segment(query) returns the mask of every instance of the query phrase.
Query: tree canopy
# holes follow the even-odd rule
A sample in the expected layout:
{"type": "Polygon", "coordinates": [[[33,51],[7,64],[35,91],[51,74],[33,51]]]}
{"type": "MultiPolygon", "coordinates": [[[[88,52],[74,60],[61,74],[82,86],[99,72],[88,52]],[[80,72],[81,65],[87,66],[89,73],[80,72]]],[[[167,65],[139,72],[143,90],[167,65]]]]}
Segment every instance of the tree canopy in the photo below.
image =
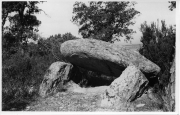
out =
{"type": "Polygon", "coordinates": [[[174,8],[175,10],[176,6],[176,1],[169,1],[170,5],[169,8],[172,12],[174,8]]]}
{"type": "Polygon", "coordinates": [[[73,14],[72,21],[77,24],[80,28],[79,29],[79,34],[80,32],[83,37],[83,38],[87,38],[91,37],[95,39],[99,39],[104,41],[111,42],[121,36],[126,36],[127,41],[128,40],[132,39],[131,34],[135,32],[131,29],[128,28],[129,26],[134,24],[135,23],[133,20],[140,12],[134,9],[135,2],[122,1],[116,2],[104,2],[100,1],[98,2],[92,1],[87,5],[82,2],[75,2],[73,10],[73,14]]]}
{"type": "MultiPolygon", "coordinates": [[[[37,17],[33,14],[41,12],[42,10],[38,8],[37,4],[41,3],[37,1],[22,1],[16,2],[18,1],[12,2],[12,1],[10,2],[2,2],[2,33],[3,35],[8,33],[9,35],[11,34],[15,38],[17,42],[21,43],[23,42],[27,42],[27,39],[31,37],[33,33],[38,31],[38,29],[37,27],[42,23],[36,18],[37,17]],[[10,24],[9,26],[5,28],[4,26],[7,19],[9,20],[10,24]],[[7,31],[4,31],[5,30],[7,31]]],[[[5,42],[7,39],[11,40],[8,38],[4,38],[5,40],[4,40],[5,42]]]]}
{"type": "Polygon", "coordinates": [[[160,73],[158,75],[160,86],[162,86],[162,89],[166,87],[169,82],[170,72],[171,63],[173,62],[175,51],[175,44],[176,34],[176,30],[174,26],[170,26],[168,27],[165,23],[165,21],[161,21],[161,25],[159,28],[159,24],[154,22],[149,25],[145,22],[142,24],[140,29],[142,33],[141,41],[143,44],[143,45],[139,52],[147,58],[158,65],[161,69],[160,73]]]}

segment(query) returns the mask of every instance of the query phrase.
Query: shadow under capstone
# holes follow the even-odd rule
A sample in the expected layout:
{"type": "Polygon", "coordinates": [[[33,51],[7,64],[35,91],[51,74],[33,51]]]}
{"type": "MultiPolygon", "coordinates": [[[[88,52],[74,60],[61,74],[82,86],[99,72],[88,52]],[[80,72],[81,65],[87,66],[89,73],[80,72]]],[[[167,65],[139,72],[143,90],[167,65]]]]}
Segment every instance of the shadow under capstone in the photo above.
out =
{"type": "Polygon", "coordinates": [[[117,78],[113,76],[111,76],[103,75],[103,74],[96,72],[90,71],[80,67],[73,65],[72,71],[71,75],[70,80],[74,81],[75,83],[80,85],[82,87],[90,87],[103,86],[107,86],[111,84],[114,80],[115,79],[117,78]]]}

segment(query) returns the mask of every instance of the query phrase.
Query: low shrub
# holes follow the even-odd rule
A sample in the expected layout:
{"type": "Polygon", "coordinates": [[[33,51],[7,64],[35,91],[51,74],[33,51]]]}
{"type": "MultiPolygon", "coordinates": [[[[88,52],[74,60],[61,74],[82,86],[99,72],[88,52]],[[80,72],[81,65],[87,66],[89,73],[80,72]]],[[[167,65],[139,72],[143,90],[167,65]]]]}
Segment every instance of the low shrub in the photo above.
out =
{"type": "MultiPolygon", "coordinates": [[[[23,46],[14,45],[15,43],[9,45],[9,42],[4,42],[3,46],[2,65],[2,109],[3,111],[12,110],[21,110],[25,109],[25,107],[33,101],[35,101],[38,97],[39,87],[43,79],[45,72],[47,69],[53,62],[62,60],[61,57],[62,57],[60,53],[60,44],[68,40],[73,39],[79,39],[69,33],[65,33],[62,37],[60,35],[46,39],[39,39],[37,44],[32,43],[28,43],[28,44],[22,47],[23,46]]],[[[7,36],[2,39],[6,40],[11,37],[7,36]]]]}
{"type": "MultiPolygon", "coordinates": [[[[158,79],[157,82],[153,80],[151,81],[156,87],[162,96],[166,97],[166,90],[169,84],[170,85],[171,85],[170,81],[171,77],[170,71],[174,57],[175,57],[175,47],[176,31],[175,27],[171,26],[167,27],[165,23],[165,21],[161,21],[161,28],[157,27],[159,26],[155,24],[157,23],[151,23],[151,25],[147,25],[146,21],[145,23],[141,25],[141,31],[143,35],[141,39],[141,41],[143,44],[142,48],[139,51],[140,53],[153,62],[158,65],[161,69],[160,73],[157,76],[158,79]]],[[[164,100],[165,103],[168,100],[164,100]]],[[[167,93],[170,94],[171,94],[171,92],[167,93]]]]}
{"type": "Polygon", "coordinates": [[[2,110],[10,110],[13,108],[15,108],[15,110],[20,110],[25,108],[27,104],[31,103],[38,95],[39,85],[40,85],[43,78],[44,74],[46,70],[52,62],[56,61],[55,60],[51,54],[41,56],[41,55],[36,52],[38,51],[36,48],[35,52],[31,51],[25,53],[25,55],[23,55],[19,52],[16,53],[12,55],[11,56],[9,59],[5,60],[3,60],[2,73],[2,104],[3,102],[2,110]],[[30,52],[31,52],[33,56],[29,56],[30,52]]]}

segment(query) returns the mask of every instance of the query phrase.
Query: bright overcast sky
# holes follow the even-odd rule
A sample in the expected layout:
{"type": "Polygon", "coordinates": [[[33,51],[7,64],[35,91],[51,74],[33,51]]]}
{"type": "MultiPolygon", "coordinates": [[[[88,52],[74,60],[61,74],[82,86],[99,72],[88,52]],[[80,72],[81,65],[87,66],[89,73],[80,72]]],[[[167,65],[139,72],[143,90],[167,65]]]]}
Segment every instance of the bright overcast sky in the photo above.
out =
{"type": "MultiPolygon", "coordinates": [[[[68,0],[65,0],[61,1],[48,1],[44,3],[39,5],[39,8],[43,9],[46,13],[48,15],[46,15],[42,12],[43,13],[37,15],[37,18],[42,22],[40,26],[39,27],[39,31],[40,35],[44,37],[48,37],[51,35],[60,34],[58,33],[63,34],[67,32],[71,32],[72,34],[76,36],[81,37],[78,33],[78,26],[72,23],[71,21],[72,17],[73,5],[75,2],[76,1],[68,0]]],[[[137,32],[137,33],[133,35],[133,38],[132,43],[135,44],[140,43],[140,39],[142,35],[140,31],[139,32],[140,26],[145,20],[149,24],[154,21],[155,22],[157,22],[157,19],[161,20],[165,20],[167,25],[172,25],[176,24],[176,10],[170,11],[168,7],[171,4],[167,2],[169,1],[160,1],[156,0],[148,2],[147,0],[146,1],[140,0],[142,1],[137,1],[137,3],[135,7],[135,9],[141,12],[140,16],[139,16],[135,19],[136,23],[132,28],[137,32]]],[[[124,43],[123,39],[120,43],[124,43]]]]}

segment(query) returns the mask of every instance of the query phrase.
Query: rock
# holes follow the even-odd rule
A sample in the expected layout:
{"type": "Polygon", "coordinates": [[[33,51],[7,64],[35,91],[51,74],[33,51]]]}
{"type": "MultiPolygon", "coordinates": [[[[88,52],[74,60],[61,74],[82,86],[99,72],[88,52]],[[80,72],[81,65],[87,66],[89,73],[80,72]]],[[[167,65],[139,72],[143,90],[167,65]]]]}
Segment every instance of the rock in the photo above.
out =
{"type": "Polygon", "coordinates": [[[162,97],[159,91],[156,91],[158,90],[154,88],[156,87],[150,87],[147,92],[147,96],[154,104],[155,105],[159,108],[162,109],[164,104],[163,98],[162,97]]]}
{"type": "Polygon", "coordinates": [[[80,87],[80,86],[73,81],[72,80],[70,81],[66,84],[67,90],[67,91],[72,92],[81,93],[85,93],[85,88],[80,87]]]}
{"type": "Polygon", "coordinates": [[[155,76],[160,70],[160,68],[155,64],[140,54],[138,52],[127,49],[124,47],[119,45],[106,42],[93,39],[78,39],[76,40],[71,40],[67,41],[62,44],[60,49],[61,53],[65,60],[66,60],[75,65],[79,66],[88,70],[99,72],[106,75],[111,76],[119,77],[124,69],[131,64],[133,64],[137,66],[143,73],[148,75],[151,76],[155,76]]]}
{"type": "Polygon", "coordinates": [[[176,60],[174,56],[174,59],[170,69],[170,80],[167,86],[166,88],[165,86],[165,92],[166,90],[165,94],[166,92],[166,96],[164,96],[164,100],[166,104],[165,103],[166,111],[173,112],[175,111],[175,79],[176,75],[175,70],[176,70],[175,65],[176,65],[175,60],[176,60]]]}
{"type": "Polygon", "coordinates": [[[28,106],[25,108],[25,112],[26,111],[30,110],[30,106],[28,106]]]}
{"type": "Polygon", "coordinates": [[[95,87],[91,87],[85,88],[81,87],[77,84],[71,80],[72,81],[69,81],[66,85],[67,91],[72,92],[78,93],[82,93],[88,95],[96,94],[104,92],[107,88],[109,86],[103,86],[95,87]]]}
{"type": "Polygon", "coordinates": [[[169,83],[168,87],[170,87],[169,94],[171,94],[170,105],[170,109],[173,113],[175,110],[175,76],[176,78],[175,74],[176,76],[175,72],[175,68],[176,70],[175,65],[175,57],[170,71],[171,75],[170,81],[172,82],[170,83],[169,83]]]}
{"type": "Polygon", "coordinates": [[[146,104],[139,104],[135,106],[138,107],[136,108],[142,107],[146,104]]]}
{"type": "Polygon", "coordinates": [[[69,81],[71,73],[71,72],[73,65],[72,65],[68,63],[62,62],[55,62],[51,64],[49,68],[46,72],[44,76],[44,78],[40,86],[39,92],[40,96],[45,97],[50,94],[54,92],[59,88],[63,88],[63,85],[68,81],[69,81]]]}
{"type": "Polygon", "coordinates": [[[101,96],[102,100],[101,99],[100,106],[103,107],[114,108],[123,111],[130,111],[127,109],[133,109],[132,102],[142,95],[146,88],[148,84],[148,80],[147,79],[138,68],[133,65],[129,65],[122,73],[121,76],[114,80],[109,87],[101,96]]]}

